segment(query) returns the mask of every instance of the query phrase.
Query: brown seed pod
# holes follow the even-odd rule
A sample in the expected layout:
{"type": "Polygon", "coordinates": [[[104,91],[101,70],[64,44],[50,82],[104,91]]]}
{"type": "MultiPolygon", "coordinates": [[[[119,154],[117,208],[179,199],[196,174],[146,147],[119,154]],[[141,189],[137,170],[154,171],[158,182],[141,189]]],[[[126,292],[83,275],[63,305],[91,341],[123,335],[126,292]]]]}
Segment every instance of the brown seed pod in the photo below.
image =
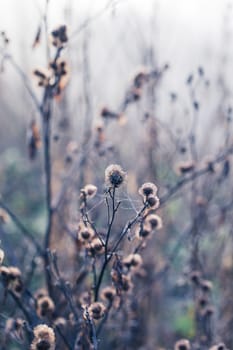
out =
{"type": "Polygon", "coordinates": [[[108,187],[112,187],[117,188],[121,186],[124,182],[126,179],[126,174],[122,169],[120,165],[114,164],[112,164],[108,166],[105,171],[105,183],[106,183],[108,187]]]}

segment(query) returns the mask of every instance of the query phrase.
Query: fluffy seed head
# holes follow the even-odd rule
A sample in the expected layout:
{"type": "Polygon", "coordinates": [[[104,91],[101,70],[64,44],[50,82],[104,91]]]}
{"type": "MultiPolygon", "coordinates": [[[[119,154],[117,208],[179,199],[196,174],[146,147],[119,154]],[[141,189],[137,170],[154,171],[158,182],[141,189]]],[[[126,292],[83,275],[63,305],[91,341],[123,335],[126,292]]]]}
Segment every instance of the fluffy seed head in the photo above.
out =
{"type": "Polygon", "coordinates": [[[54,320],[54,325],[60,327],[65,327],[67,325],[67,321],[66,319],[62,317],[59,317],[54,320]]]}
{"type": "Polygon", "coordinates": [[[175,350],[190,350],[191,348],[191,346],[189,340],[183,339],[180,340],[175,343],[175,350]]]}
{"type": "Polygon", "coordinates": [[[34,334],[34,338],[30,348],[30,350],[55,350],[55,335],[53,329],[44,324],[41,324],[34,328],[33,332],[34,334]]]}
{"type": "Polygon", "coordinates": [[[102,300],[112,302],[116,294],[116,293],[115,289],[111,286],[106,286],[108,287],[103,288],[101,292],[101,295],[100,296],[102,300]]]}
{"type": "Polygon", "coordinates": [[[97,192],[97,187],[91,184],[89,184],[85,186],[81,191],[81,192],[83,191],[87,198],[91,198],[95,196],[97,192]]]}
{"type": "Polygon", "coordinates": [[[211,282],[207,280],[202,280],[200,281],[201,289],[204,290],[202,291],[207,293],[210,292],[212,290],[213,286],[211,282]]]}
{"type": "Polygon", "coordinates": [[[95,320],[98,320],[103,317],[106,309],[102,302],[93,302],[88,308],[88,312],[91,318],[95,320]]]}
{"type": "Polygon", "coordinates": [[[132,282],[129,276],[123,275],[121,281],[121,287],[122,291],[126,292],[130,292],[132,290],[133,286],[132,282]]]}
{"type": "Polygon", "coordinates": [[[154,214],[151,214],[147,215],[147,216],[145,220],[145,224],[149,224],[150,225],[152,230],[157,230],[161,229],[163,225],[162,224],[162,220],[158,215],[154,214]]]}
{"type": "Polygon", "coordinates": [[[91,243],[91,249],[94,254],[95,256],[95,254],[100,255],[104,252],[104,247],[99,238],[97,237],[93,239],[91,243]]]}
{"type": "Polygon", "coordinates": [[[150,195],[156,196],[158,190],[157,186],[152,183],[148,182],[146,183],[145,183],[140,187],[138,193],[139,191],[139,194],[143,197],[148,197],[150,195]]]}
{"type": "Polygon", "coordinates": [[[55,310],[55,306],[52,300],[49,296],[43,296],[37,300],[37,304],[36,307],[37,313],[39,317],[43,317],[51,315],[54,311],[55,310]]]}
{"type": "Polygon", "coordinates": [[[124,263],[122,264],[128,268],[136,268],[142,265],[142,259],[140,255],[138,254],[131,254],[129,255],[123,259],[122,263],[124,263]]]}
{"type": "Polygon", "coordinates": [[[52,42],[52,44],[56,47],[60,47],[68,41],[67,29],[66,25],[62,25],[58,27],[51,32],[52,42]]]}
{"type": "Polygon", "coordinates": [[[93,229],[88,224],[87,226],[83,223],[82,222],[79,226],[78,233],[78,239],[83,243],[87,243],[91,241],[95,234],[93,229]]]}
{"type": "Polygon", "coordinates": [[[195,270],[191,272],[190,277],[191,282],[192,282],[197,285],[201,284],[200,283],[201,278],[201,274],[200,271],[197,271],[195,270]]]}
{"type": "Polygon", "coordinates": [[[150,234],[152,230],[150,225],[144,223],[144,224],[137,227],[136,232],[136,237],[139,239],[143,239],[147,238],[150,234]]]}
{"type": "Polygon", "coordinates": [[[211,347],[209,350],[227,350],[227,349],[224,343],[220,343],[218,344],[217,344],[211,347]]]}
{"type": "Polygon", "coordinates": [[[150,195],[146,198],[146,202],[147,202],[149,208],[154,210],[158,209],[159,205],[160,205],[160,201],[158,197],[151,194],[152,195],[150,195]]]}
{"type": "Polygon", "coordinates": [[[177,165],[177,170],[175,171],[179,174],[177,175],[184,175],[191,172],[195,169],[195,163],[192,161],[184,161],[182,162],[177,165]]]}
{"type": "Polygon", "coordinates": [[[107,186],[117,188],[121,186],[124,182],[126,178],[126,173],[122,170],[121,166],[116,164],[112,164],[107,167],[105,171],[105,181],[107,185],[107,186]]]}

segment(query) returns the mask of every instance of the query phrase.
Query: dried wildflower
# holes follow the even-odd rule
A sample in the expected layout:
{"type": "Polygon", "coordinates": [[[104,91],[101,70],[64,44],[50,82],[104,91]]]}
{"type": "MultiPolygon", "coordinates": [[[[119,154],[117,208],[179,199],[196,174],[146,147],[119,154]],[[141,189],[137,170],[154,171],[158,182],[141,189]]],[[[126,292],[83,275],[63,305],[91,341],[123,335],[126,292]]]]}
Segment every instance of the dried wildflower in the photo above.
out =
{"type": "Polygon", "coordinates": [[[128,92],[125,98],[124,105],[127,106],[129,104],[137,101],[141,98],[142,94],[142,89],[134,86],[132,86],[128,92]]]}
{"type": "Polygon", "coordinates": [[[130,292],[132,290],[133,286],[130,276],[122,274],[122,266],[121,262],[117,262],[116,270],[114,267],[111,272],[111,277],[113,282],[115,286],[118,291],[126,292],[130,292]]]}
{"type": "Polygon", "coordinates": [[[67,30],[67,26],[66,25],[62,25],[60,26],[51,32],[52,40],[52,44],[56,47],[62,47],[68,40],[67,30]]]}
{"type": "Polygon", "coordinates": [[[153,195],[149,195],[146,199],[146,202],[149,208],[154,210],[158,209],[160,205],[160,201],[158,197],[153,195]]]}
{"type": "Polygon", "coordinates": [[[111,275],[111,276],[113,283],[117,284],[117,282],[118,284],[121,278],[121,275],[120,274],[117,270],[113,269],[112,268],[111,275]]]}
{"type": "Polygon", "coordinates": [[[55,309],[55,306],[52,300],[49,296],[43,296],[38,299],[37,298],[36,306],[36,310],[39,317],[42,317],[51,316],[55,309]]]}
{"type": "Polygon", "coordinates": [[[121,166],[116,164],[112,164],[107,167],[105,171],[105,181],[108,186],[111,187],[117,188],[121,186],[124,182],[126,178],[126,173],[122,170],[121,166]]]}
{"type": "Polygon", "coordinates": [[[84,209],[86,205],[87,199],[92,198],[96,195],[97,191],[97,187],[91,184],[89,184],[80,190],[80,198],[79,196],[80,202],[80,209],[84,209]]]}
{"type": "Polygon", "coordinates": [[[147,80],[148,76],[145,72],[141,71],[142,72],[137,73],[135,77],[134,78],[134,84],[135,88],[141,88],[143,85],[147,80]]]}
{"type": "Polygon", "coordinates": [[[3,250],[1,248],[0,250],[0,266],[2,264],[4,259],[4,255],[5,255],[3,250]]]}
{"type": "Polygon", "coordinates": [[[191,350],[191,346],[189,340],[183,339],[180,340],[175,343],[175,350],[191,350]]]}
{"type": "Polygon", "coordinates": [[[131,92],[132,96],[131,94],[131,100],[133,101],[137,101],[141,98],[142,92],[143,91],[139,88],[136,87],[132,88],[131,92]]]}
{"type": "Polygon", "coordinates": [[[138,193],[139,191],[139,193],[143,198],[147,198],[150,195],[156,196],[157,194],[158,189],[157,186],[152,183],[148,182],[146,183],[145,183],[140,187],[138,193]]]}
{"type": "Polygon", "coordinates": [[[104,253],[104,247],[102,243],[98,237],[97,237],[93,239],[90,246],[91,250],[94,256],[95,255],[100,255],[104,253]]]}
{"type": "Polygon", "coordinates": [[[130,292],[132,290],[133,286],[133,284],[129,276],[123,275],[122,276],[120,283],[120,287],[122,291],[126,292],[130,292]]]}
{"type": "Polygon", "coordinates": [[[148,237],[152,231],[152,230],[151,226],[144,224],[143,225],[139,225],[136,230],[136,234],[137,238],[142,239],[144,239],[148,237]]]}
{"type": "Polygon", "coordinates": [[[32,160],[36,157],[38,149],[41,147],[41,140],[39,128],[35,120],[33,120],[30,125],[30,127],[28,133],[28,148],[29,158],[32,160]]]}
{"type": "Polygon", "coordinates": [[[55,61],[50,62],[49,66],[53,71],[56,76],[60,76],[67,75],[68,73],[68,65],[67,61],[62,58],[60,58],[55,61]]]}
{"type": "Polygon", "coordinates": [[[215,311],[214,307],[210,305],[208,305],[200,311],[200,315],[205,318],[208,318],[212,317],[215,311]]]}
{"type": "Polygon", "coordinates": [[[62,58],[52,61],[49,65],[50,69],[52,72],[52,76],[53,78],[50,83],[53,87],[53,96],[58,100],[60,99],[61,93],[67,85],[69,81],[70,74],[70,70],[67,61],[62,58]]]}
{"type": "Polygon", "coordinates": [[[195,168],[195,163],[192,161],[182,161],[184,162],[180,162],[177,166],[177,171],[178,175],[184,175],[188,173],[193,171],[195,168]]]}
{"type": "Polygon", "coordinates": [[[105,301],[112,302],[115,296],[116,296],[116,292],[115,288],[111,286],[106,286],[108,287],[103,288],[100,295],[101,299],[105,301]]]}
{"type": "Polygon", "coordinates": [[[19,281],[20,281],[21,273],[19,269],[15,267],[12,267],[0,266],[0,275],[2,280],[6,287],[13,286],[19,281]]]}
{"type": "Polygon", "coordinates": [[[198,309],[202,310],[202,309],[206,307],[208,303],[208,300],[204,297],[200,297],[199,299],[198,297],[197,303],[198,309]]]}
{"type": "Polygon", "coordinates": [[[95,129],[96,131],[96,135],[95,146],[96,148],[100,148],[103,144],[106,138],[105,136],[104,127],[102,124],[98,124],[95,129]]]}
{"type": "Polygon", "coordinates": [[[86,185],[82,190],[81,188],[81,193],[85,194],[86,198],[92,198],[96,195],[97,191],[97,187],[91,184],[86,185]]]}
{"type": "Polygon", "coordinates": [[[67,324],[67,320],[63,317],[59,317],[54,320],[54,325],[60,327],[65,327],[67,324]]]}
{"type": "Polygon", "coordinates": [[[20,277],[21,277],[21,270],[20,272],[19,268],[15,267],[10,267],[8,268],[9,270],[9,278],[12,280],[14,280],[20,277]]]}
{"type": "Polygon", "coordinates": [[[34,335],[34,338],[30,348],[30,350],[55,350],[55,334],[52,328],[51,328],[44,324],[41,324],[36,327],[35,327],[33,331],[34,335]]]}
{"type": "Polygon", "coordinates": [[[201,289],[204,290],[202,291],[207,293],[210,292],[212,290],[213,286],[211,282],[207,280],[201,280],[200,283],[201,289]]]}
{"type": "Polygon", "coordinates": [[[108,118],[117,119],[118,117],[118,113],[112,111],[106,107],[103,107],[100,113],[100,114],[102,117],[107,119],[108,118]]]}
{"type": "Polygon", "coordinates": [[[14,337],[21,341],[25,341],[25,330],[24,328],[25,322],[23,319],[19,318],[8,318],[5,324],[5,328],[4,331],[5,335],[9,335],[14,337]]]}
{"type": "Polygon", "coordinates": [[[85,224],[81,222],[79,225],[78,232],[78,238],[81,242],[86,243],[91,242],[95,234],[93,229],[91,228],[89,224],[85,225],[85,224]]]}
{"type": "Polygon", "coordinates": [[[158,215],[154,214],[148,214],[145,219],[145,224],[149,224],[150,225],[152,230],[158,230],[162,228],[163,224],[162,225],[162,220],[158,215]]]}
{"type": "Polygon", "coordinates": [[[50,85],[50,81],[52,76],[51,77],[51,72],[47,69],[41,68],[33,70],[33,73],[36,77],[38,80],[38,86],[41,87],[48,87],[50,85]]]}
{"type": "Polygon", "coordinates": [[[80,304],[80,305],[84,306],[86,305],[90,305],[91,303],[91,296],[89,292],[85,292],[81,293],[79,300],[80,304]]]}
{"type": "Polygon", "coordinates": [[[138,254],[131,254],[129,255],[122,260],[123,265],[127,267],[128,269],[132,268],[136,268],[142,265],[142,259],[140,255],[138,254]]]}
{"type": "Polygon", "coordinates": [[[97,320],[101,319],[104,316],[106,309],[102,302],[93,302],[88,308],[88,313],[92,319],[97,320]]]}
{"type": "Polygon", "coordinates": [[[201,278],[201,274],[200,271],[192,271],[190,275],[190,279],[194,284],[199,285],[200,283],[201,278]]]}
{"type": "Polygon", "coordinates": [[[10,318],[8,319],[7,320],[5,326],[5,331],[7,334],[15,331],[20,331],[18,330],[23,329],[24,323],[25,321],[22,319],[18,318],[14,319],[16,318],[10,318]]]}
{"type": "Polygon", "coordinates": [[[13,292],[19,296],[20,296],[23,291],[24,286],[22,280],[19,278],[18,278],[10,284],[10,288],[13,292]]]}
{"type": "Polygon", "coordinates": [[[42,288],[38,289],[34,294],[34,296],[35,300],[39,300],[38,299],[43,297],[48,296],[48,293],[46,289],[42,288]]]}
{"type": "Polygon", "coordinates": [[[227,350],[227,348],[225,344],[224,343],[221,343],[217,344],[211,347],[209,350],[227,350]]]}
{"type": "Polygon", "coordinates": [[[0,274],[2,281],[6,288],[10,289],[11,290],[16,294],[20,295],[22,293],[23,289],[23,283],[21,279],[21,271],[16,267],[9,267],[1,266],[0,269],[0,274]]]}
{"type": "Polygon", "coordinates": [[[79,150],[79,147],[76,141],[71,141],[67,144],[66,148],[67,154],[77,154],[79,150]]]}

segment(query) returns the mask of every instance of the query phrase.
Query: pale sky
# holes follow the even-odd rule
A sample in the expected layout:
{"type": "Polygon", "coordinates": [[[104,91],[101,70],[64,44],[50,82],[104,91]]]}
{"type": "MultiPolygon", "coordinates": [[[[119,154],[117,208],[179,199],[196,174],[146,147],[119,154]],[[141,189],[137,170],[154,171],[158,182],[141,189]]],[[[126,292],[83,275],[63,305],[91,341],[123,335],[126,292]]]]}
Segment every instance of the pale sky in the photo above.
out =
{"type": "MultiPolygon", "coordinates": [[[[191,72],[197,72],[197,68],[201,65],[205,68],[206,76],[217,80],[219,69],[223,69],[229,85],[233,87],[232,77],[233,47],[232,35],[228,36],[228,42],[225,41],[226,30],[232,34],[233,18],[233,11],[230,6],[233,0],[114,0],[115,6],[106,11],[94,21],[91,30],[91,65],[93,94],[97,109],[104,103],[115,107],[122,97],[122,92],[132,76],[142,63],[143,54],[152,44],[156,51],[156,59],[160,66],[168,61],[171,66],[163,93],[167,96],[170,91],[178,91],[182,93],[185,91],[185,81],[191,72]],[[228,63],[222,64],[222,56],[227,53],[228,63]]],[[[42,59],[46,58],[43,46],[32,51],[32,44],[45,7],[46,0],[0,0],[1,7],[0,16],[0,30],[5,30],[11,41],[10,49],[19,64],[24,66],[25,73],[30,74],[35,67],[43,65],[42,59]]],[[[94,16],[105,7],[109,0],[50,0],[48,17],[49,29],[53,29],[57,25],[69,22],[71,33],[81,25],[89,16],[94,16]],[[71,13],[67,12],[70,7],[71,13]]],[[[82,40],[76,40],[72,45],[75,67],[78,77],[74,75],[73,83],[75,87],[73,94],[77,94],[76,87],[82,88],[76,80],[82,76],[78,70],[82,51],[82,40]]],[[[218,90],[210,93],[211,98],[208,113],[212,113],[211,102],[214,110],[218,90]]],[[[9,96],[13,94],[14,85],[9,90],[9,96]]],[[[210,86],[217,86],[216,81],[210,86]]]]}
{"type": "MultiPolygon", "coordinates": [[[[106,69],[106,63],[110,57],[115,59],[118,71],[115,76],[117,80],[118,74],[131,74],[131,68],[139,64],[137,52],[141,43],[152,42],[156,45],[157,57],[160,62],[172,61],[173,69],[170,75],[170,82],[171,86],[183,83],[187,74],[201,64],[207,64],[210,75],[217,67],[219,57],[224,50],[231,50],[232,46],[227,43],[224,48],[223,34],[225,27],[231,30],[233,24],[232,15],[233,11],[228,8],[233,0],[112,0],[115,5],[111,7],[95,20],[92,30],[94,51],[93,56],[98,58],[99,70],[95,69],[97,79],[101,71],[106,69]],[[121,18],[126,19],[124,27],[118,27],[121,18]],[[226,24],[226,15],[231,19],[226,24]],[[116,48],[117,42],[120,47],[118,52],[116,48]],[[151,28],[153,19],[156,24],[151,28]]],[[[20,60],[28,59],[29,64],[37,64],[40,51],[31,53],[31,45],[38,27],[45,6],[46,0],[0,0],[1,5],[0,18],[0,31],[5,29],[12,42],[11,50],[16,57],[20,51],[20,60]]],[[[50,0],[48,20],[50,29],[69,20],[71,33],[83,23],[85,19],[98,13],[108,4],[110,0],[50,0]],[[65,15],[70,6],[72,10],[69,16],[65,15]]]]}

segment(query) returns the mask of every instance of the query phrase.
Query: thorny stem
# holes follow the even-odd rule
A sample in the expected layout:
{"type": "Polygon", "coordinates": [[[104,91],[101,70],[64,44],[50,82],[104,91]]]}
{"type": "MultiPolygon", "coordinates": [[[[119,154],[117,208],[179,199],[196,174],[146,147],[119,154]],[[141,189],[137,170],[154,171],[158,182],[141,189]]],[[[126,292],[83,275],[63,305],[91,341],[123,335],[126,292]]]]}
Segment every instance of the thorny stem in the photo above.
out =
{"type": "Polygon", "coordinates": [[[81,213],[83,221],[85,224],[88,223],[94,231],[96,235],[104,248],[105,244],[103,240],[97,230],[95,226],[91,221],[88,214],[87,209],[86,203],[85,202],[84,208],[81,209],[81,213]]]}
{"type": "Polygon", "coordinates": [[[99,292],[100,286],[102,282],[103,277],[105,272],[106,266],[107,268],[108,263],[111,259],[111,256],[110,256],[105,260],[104,261],[104,262],[102,266],[102,269],[101,269],[97,284],[96,283],[95,294],[95,301],[99,300],[98,299],[99,292]]]}
{"type": "Polygon", "coordinates": [[[65,283],[60,274],[60,273],[57,262],[57,257],[55,253],[53,254],[52,255],[52,260],[54,268],[56,273],[56,277],[58,282],[58,284],[61,290],[69,304],[70,308],[74,315],[76,323],[77,321],[78,323],[79,318],[70,290],[71,289],[67,286],[69,285],[65,283]]]}
{"type": "Polygon", "coordinates": [[[105,247],[105,257],[104,262],[102,266],[98,280],[95,286],[96,286],[95,291],[95,301],[99,300],[98,299],[98,295],[100,286],[101,285],[105,270],[111,258],[111,256],[108,256],[108,245],[112,227],[115,217],[115,216],[120,204],[120,202],[119,201],[116,207],[115,204],[115,193],[116,189],[114,186],[111,193],[111,189],[110,188],[108,192],[112,202],[112,215],[110,219],[110,209],[108,199],[106,196],[106,201],[108,213],[108,230],[106,235],[106,239],[104,247],[105,247]]]}
{"type": "Polygon", "coordinates": [[[69,350],[72,350],[73,349],[71,345],[69,343],[62,331],[60,327],[58,326],[56,326],[56,329],[61,337],[66,346],[69,350]]]}
{"type": "Polygon", "coordinates": [[[122,231],[119,238],[118,239],[115,243],[113,247],[111,252],[108,252],[107,257],[104,261],[99,277],[96,287],[95,294],[95,301],[99,300],[98,299],[99,290],[101,285],[104,274],[109,262],[110,262],[120,244],[127,233],[138,220],[139,218],[143,213],[147,207],[147,204],[144,204],[144,205],[134,218],[128,222],[122,231]]]}
{"type": "Polygon", "coordinates": [[[93,258],[92,265],[93,280],[93,290],[95,290],[97,282],[96,267],[96,262],[95,258],[93,258]]]}
{"type": "Polygon", "coordinates": [[[97,335],[99,336],[101,332],[105,322],[107,321],[111,307],[112,307],[112,302],[110,302],[105,313],[104,318],[103,318],[98,326],[97,331],[97,335]]]}
{"type": "Polygon", "coordinates": [[[51,122],[51,102],[50,89],[48,86],[45,90],[42,106],[41,111],[42,109],[43,123],[43,130],[44,152],[44,168],[46,180],[46,200],[47,216],[48,214],[47,221],[47,225],[44,240],[44,250],[45,254],[44,257],[45,269],[46,281],[49,293],[52,298],[53,294],[53,290],[49,271],[47,268],[49,265],[49,256],[47,252],[50,247],[52,224],[52,215],[53,213],[51,205],[51,200],[52,196],[51,191],[51,163],[50,144],[51,122]]]}
{"type": "Polygon", "coordinates": [[[106,200],[108,211],[108,230],[106,235],[105,248],[105,261],[107,260],[108,250],[108,245],[111,232],[113,223],[115,218],[115,216],[120,204],[120,201],[115,207],[115,193],[116,189],[114,186],[111,193],[111,189],[109,190],[109,194],[112,201],[112,215],[110,220],[110,210],[109,206],[108,199],[107,197],[106,200]]]}
{"type": "Polygon", "coordinates": [[[25,307],[18,296],[13,292],[11,291],[9,291],[10,294],[16,303],[22,311],[25,317],[30,325],[32,324],[32,320],[30,314],[25,307]]]}
{"type": "Polygon", "coordinates": [[[93,321],[92,320],[91,318],[89,321],[91,327],[92,337],[93,347],[94,345],[94,350],[98,350],[98,343],[96,331],[95,325],[93,321]]]}

